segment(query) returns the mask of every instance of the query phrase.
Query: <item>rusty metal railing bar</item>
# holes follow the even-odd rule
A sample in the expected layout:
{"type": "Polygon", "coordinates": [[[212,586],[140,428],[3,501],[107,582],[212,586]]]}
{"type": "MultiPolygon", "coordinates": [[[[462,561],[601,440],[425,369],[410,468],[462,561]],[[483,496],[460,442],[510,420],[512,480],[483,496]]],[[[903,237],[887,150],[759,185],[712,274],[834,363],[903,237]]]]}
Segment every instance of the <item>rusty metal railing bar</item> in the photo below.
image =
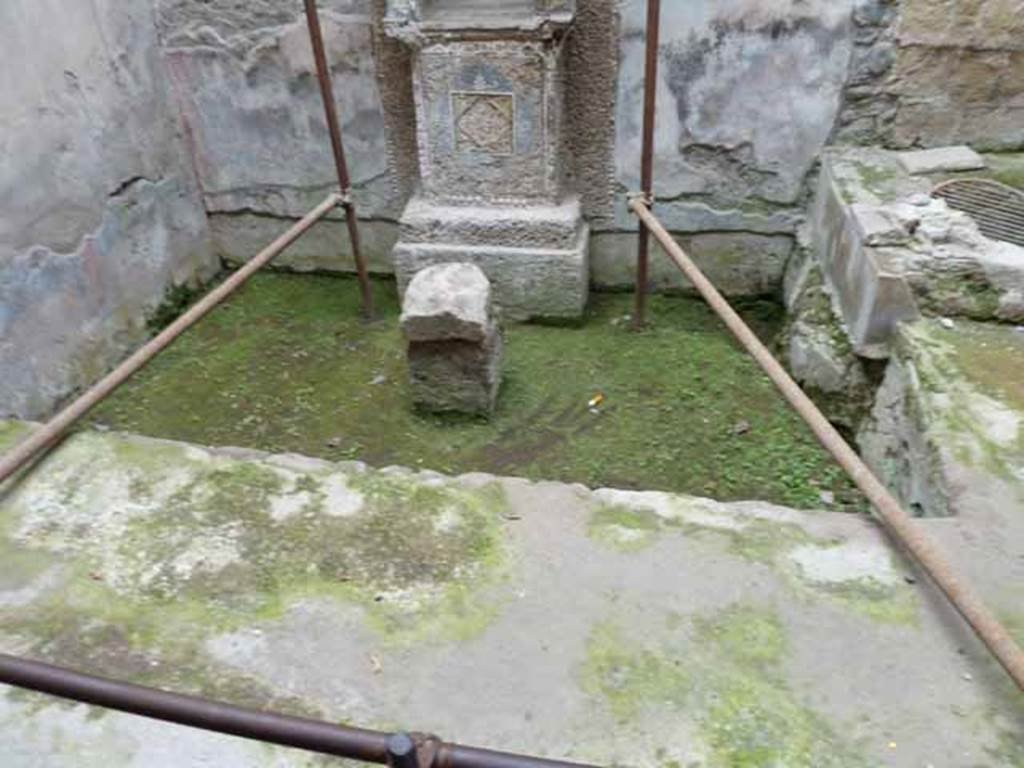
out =
{"type": "Polygon", "coordinates": [[[669,257],[723,321],[731,332],[756,361],[793,408],[800,415],[819,441],[865,495],[877,511],[881,520],[896,540],[922,567],[1020,688],[1024,691],[1024,652],[971,586],[959,577],[935,544],[902,508],[900,504],[768,350],[652,213],[644,200],[630,200],[629,207],[652,232],[669,257]]]}
{"type": "Polygon", "coordinates": [[[80,702],[189,727],[365,762],[393,765],[397,768],[597,768],[588,765],[445,743],[432,736],[402,733],[392,734],[247,708],[87,674],[48,664],[0,653],[0,683],[48,694],[80,702]]]}
{"type": "Polygon", "coordinates": [[[356,208],[352,199],[351,185],[332,86],[330,71],[325,52],[316,0],[304,0],[304,6],[317,75],[341,197],[341,206],[345,212],[346,223],[361,292],[363,316],[368,319],[374,316],[373,301],[366,263],[362,253],[356,208]]]}
{"type": "Polygon", "coordinates": [[[197,322],[297,239],[340,202],[340,196],[332,193],[299,221],[227,278],[168,326],[38,429],[32,432],[0,458],[0,483],[15,473],[41,451],[54,443],[71,427],[101,401],[113,392],[185,331],[197,322]]]}
{"type": "MultiPolygon", "coordinates": [[[[660,14],[660,0],[648,0],[646,21],[644,90],[641,159],[641,186],[640,193],[647,202],[653,200],[653,145],[656,111],[656,100],[660,14]]],[[[635,306],[634,310],[633,327],[638,330],[644,326],[646,315],[646,299],[648,284],[649,234],[644,222],[638,221],[638,228],[635,306]]]]}

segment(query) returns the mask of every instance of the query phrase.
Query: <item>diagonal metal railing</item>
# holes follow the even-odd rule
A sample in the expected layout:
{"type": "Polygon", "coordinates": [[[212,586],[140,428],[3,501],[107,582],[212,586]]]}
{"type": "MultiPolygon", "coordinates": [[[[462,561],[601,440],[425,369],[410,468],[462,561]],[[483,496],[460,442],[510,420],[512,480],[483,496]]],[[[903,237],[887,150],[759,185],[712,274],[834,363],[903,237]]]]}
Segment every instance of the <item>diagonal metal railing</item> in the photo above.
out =
{"type": "Polygon", "coordinates": [[[225,703],[86,674],[36,661],[0,654],[0,682],[85,703],[181,725],[364,762],[393,765],[397,768],[597,768],[588,765],[447,743],[432,735],[402,732],[388,733],[235,706],[225,703]]]}
{"type": "Polygon", "coordinates": [[[652,213],[647,199],[633,198],[628,205],[656,239],[674,263],[726,325],[729,330],[757,363],[826,449],[877,510],[879,518],[898,543],[917,561],[1022,690],[1024,690],[1024,652],[968,582],[959,577],[936,545],[903,509],[900,504],[764,345],[652,213]]]}

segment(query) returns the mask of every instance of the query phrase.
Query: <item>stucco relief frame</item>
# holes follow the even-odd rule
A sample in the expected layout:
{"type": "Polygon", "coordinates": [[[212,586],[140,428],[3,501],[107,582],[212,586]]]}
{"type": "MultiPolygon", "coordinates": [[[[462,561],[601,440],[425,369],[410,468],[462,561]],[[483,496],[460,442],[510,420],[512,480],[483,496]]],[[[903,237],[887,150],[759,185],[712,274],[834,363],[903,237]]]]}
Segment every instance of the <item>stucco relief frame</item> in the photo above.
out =
{"type": "Polygon", "coordinates": [[[450,112],[452,119],[450,128],[453,154],[461,154],[469,150],[459,148],[459,116],[456,111],[457,96],[482,97],[498,97],[509,100],[510,104],[509,123],[509,151],[498,151],[481,148],[475,150],[497,157],[510,157],[516,154],[518,133],[516,129],[516,116],[518,112],[518,101],[514,92],[484,91],[456,89],[450,90],[448,95],[450,112]]]}

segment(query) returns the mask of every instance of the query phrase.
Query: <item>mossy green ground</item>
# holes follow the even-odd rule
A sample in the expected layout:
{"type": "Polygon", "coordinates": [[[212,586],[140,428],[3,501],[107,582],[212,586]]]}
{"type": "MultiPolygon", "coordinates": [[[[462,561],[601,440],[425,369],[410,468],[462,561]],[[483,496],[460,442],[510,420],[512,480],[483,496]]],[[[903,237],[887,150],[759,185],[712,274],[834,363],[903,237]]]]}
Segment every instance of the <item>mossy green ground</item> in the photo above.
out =
{"type": "MultiPolygon", "coordinates": [[[[127,431],[206,444],[235,445],[333,458],[358,458],[376,466],[397,464],[455,473],[479,471],[606,486],[668,490],[730,499],[759,498],[796,506],[818,505],[820,491],[832,491],[840,500],[854,497],[849,485],[764,377],[700,301],[654,296],[650,303],[651,329],[636,334],[623,319],[632,306],[628,294],[595,295],[580,327],[513,325],[506,332],[506,372],[497,412],[491,422],[414,413],[410,403],[394,285],[375,283],[380,320],[367,326],[358,319],[358,293],[355,281],[321,276],[262,274],[175,344],[95,412],[92,421],[127,431]],[[606,397],[598,415],[588,411],[587,401],[599,391],[606,397]]],[[[747,305],[745,316],[763,338],[770,339],[781,325],[781,310],[767,302],[747,305]]]]}

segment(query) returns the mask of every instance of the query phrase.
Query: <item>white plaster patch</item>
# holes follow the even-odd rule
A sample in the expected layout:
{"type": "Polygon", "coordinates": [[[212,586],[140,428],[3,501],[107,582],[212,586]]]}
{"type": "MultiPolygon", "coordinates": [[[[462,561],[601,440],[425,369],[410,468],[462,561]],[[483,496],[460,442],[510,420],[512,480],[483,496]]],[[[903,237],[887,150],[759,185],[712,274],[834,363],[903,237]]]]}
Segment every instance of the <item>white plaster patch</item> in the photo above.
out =
{"type": "Polygon", "coordinates": [[[462,516],[457,508],[452,506],[448,506],[443,509],[433,521],[433,527],[435,532],[443,534],[452,532],[457,529],[463,520],[462,516]]]}
{"type": "Polygon", "coordinates": [[[276,522],[284,521],[296,515],[313,502],[313,496],[307,491],[300,491],[279,495],[275,495],[270,498],[270,516],[276,522]]]}
{"type": "Polygon", "coordinates": [[[60,586],[65,576],[65,570],[58,565],[47,569],[30,583],[16,589],[0,590],[0,608],[14,608],[27,606],[34,602],[41,594],[60,586]]]}
{"type": "Polygon", "coordinates": [[[606,504],[624,506],[636,509],[647,509],[664,519],[687,522],[701,527],[727,531],[741,531],[748,527],[753,520],[766,520],[774,522],[800,525],[805,519],[800,514],[788,509],[767,503],[755,502],[739,502],[732,504],[724,504],[707,498],[681,496],[658,492],[641,492],[610,489],[599,489],[594,492],[596,498],[606,504]]]}
{"type": "Polygon", "coordinates": [[[899,577],[892,564],[890,553],[882,546],[862,541],[855,541],[828,547],[809,545],[797,547],[788,554],[789,559],[797,565],[803,578],[816,584],[833,584],[869,580],[886,585],[897,583],[899,577]]]}
{"type": "Polygon", "coordinates": [[[207,463],[211,458],[211,453],[205,449],[192,445],[184,445],[183,448],[184,456],[189,460],[201,463],[207,463]]]}
{"type": "Polygon", "coordinates": [[[651,536],[651,531],[643,529],[634,528],[618,525],[610,525],[608,530],[620,544],[627,545],[643,541],[647,539],[651,536]]]}
{"type": "Polygon", "coordinates": [[[321,479],[321,488],[324,498],[324,511],[327,515],[335,517],[348,517],[356,515],[364,508],[365,498],[362,493],[349,487],[345,475],[335,473],[321,479]]]}
{"type": "Polygon", "coordinates": [[[992,441],[1003,447],[1011,447],[1016,444],[1021,426],[1021,418],[1019,414],[999,401],[979,393],[973,393],[970,400],[970,411],[977,418],[986,437],[992,441]]]}
{"type": "Polygon", "coordinates": [[[176,576],[181,579],[188,579],[194,572],[217,573],[229,565],[240,560],[241,556],[237,540],[241,525],[233,523],[204,534],[201,538],[193,539],[185,550],[175,557],[171,565],[176,576]]]}

